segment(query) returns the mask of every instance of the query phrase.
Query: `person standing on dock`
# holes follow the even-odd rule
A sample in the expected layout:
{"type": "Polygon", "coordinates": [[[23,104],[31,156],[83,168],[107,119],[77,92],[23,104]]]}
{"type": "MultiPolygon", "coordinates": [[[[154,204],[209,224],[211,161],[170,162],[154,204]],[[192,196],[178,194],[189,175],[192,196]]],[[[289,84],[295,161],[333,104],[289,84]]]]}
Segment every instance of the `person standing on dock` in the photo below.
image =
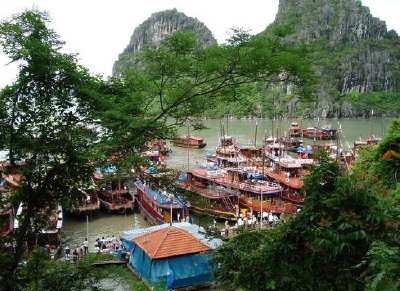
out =
{"type": "Polygon", "coordinates": [[[65,247],[65,259],[68,259],[69,261],[70,257],[70,249],[68,245],[65,247]]]}
{"type": "Polygon", "coordinates": [[[84,255],[88,254],[88,249],[89,245],[88,238],[85,238],[84,243],[83,241],[84,251],[84,255]]]}
{"type": "Polygon", "coordinates": [[[229,224],[227,219],[225,222],[224,232],[225,236],[225,238],[228,238],[229,234],[229,224]]]}

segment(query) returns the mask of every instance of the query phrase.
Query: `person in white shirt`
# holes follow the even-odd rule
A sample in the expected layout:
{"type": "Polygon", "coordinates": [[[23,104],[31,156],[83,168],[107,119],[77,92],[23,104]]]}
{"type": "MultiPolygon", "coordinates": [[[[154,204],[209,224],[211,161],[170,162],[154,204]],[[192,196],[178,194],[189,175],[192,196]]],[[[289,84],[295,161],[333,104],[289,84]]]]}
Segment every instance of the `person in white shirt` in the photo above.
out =
{"type": "Polygon", "coordinates": [[[89,253],[88,252],[89,243],[87,238],[86,237],[83,243],[84,251],[84,253],[85,255],[89,253]]]}

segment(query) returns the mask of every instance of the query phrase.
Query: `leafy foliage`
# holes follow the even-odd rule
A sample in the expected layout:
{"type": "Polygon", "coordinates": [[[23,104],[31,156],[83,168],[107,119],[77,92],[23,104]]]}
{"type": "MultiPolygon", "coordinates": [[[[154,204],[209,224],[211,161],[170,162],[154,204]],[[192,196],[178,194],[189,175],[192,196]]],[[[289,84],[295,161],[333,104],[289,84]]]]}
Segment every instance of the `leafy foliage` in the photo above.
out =
{"type": "Polygon", "coordinates": [[[79,189],[90,185],[93,170],[89,163],[92,153],[92,147],[97,135],[93,128],[93,118],[89,113],[90,102],[86,99],[88,89],[93,81],[86,71],[77,65],[75,56],[61,53],[62,44],[55,32],[45,26],[49,19],[47,13],[27,10],[0,24],[0,42],[4,51],[13,61],[18,63],[20,69],[17,81],[0,92],[0,129],[2,133],[0,140],[0,147],[8,150],[10,165],[4,169],[6,173],[21,173],[23,178],[18,188],[13,193],[14,207],[23,202],[27,210],[20,218],[20,228],[15,232],[16,245],[13,260],[7,267],[8,276],[12,277],[18,268],[18,263],[23,253],[25,242],[30,249],[47,221],[45,210],[63,202],[65,206],[72,205],[81,195],[79,189]],[[22,165],[16,165],[17,160],[25,161],[22,165]]]}
{"type": "Polygon", "coordinates": [[[220,267],[215,275],[222,288],[233,289],[272,290],[361,290],[365,287],[363,280],[369,272],[367,264],[360,265],[369,252],[374,241],[382,241],[391,246],[399,244],[398,228],[399,206],[390,199],[379,195],[367,182],[358,180],[352,176],[342,176],[337,163],[323,157],[319,164],[305,181],[306,200],[303,209],[285,223],[280,223],[270,231],[258,233],[250,240],[246,239],[252,235],[244,232],[217,250],[216,259],[220,267]],[[233,254],[235,249],[246,250],[241,253],[236,252],[238,257],[227,256],[228,252],[233,254]]]}

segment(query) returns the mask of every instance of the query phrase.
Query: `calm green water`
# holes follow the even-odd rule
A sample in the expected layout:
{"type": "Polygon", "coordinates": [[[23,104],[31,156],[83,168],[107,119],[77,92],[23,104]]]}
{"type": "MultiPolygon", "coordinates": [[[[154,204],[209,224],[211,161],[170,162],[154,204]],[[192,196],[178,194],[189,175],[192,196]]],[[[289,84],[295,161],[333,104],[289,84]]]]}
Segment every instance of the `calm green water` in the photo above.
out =
{"type": "Polygon", "coordinates": [[[88,216],[88,220],[86,216],[78,217],[74,217],[68,216],[64,218],[62,233],[62,239],[64,243],[68,244],[71,249],[75,248],[82,245],[85,238],[88,237],[89,245],[89,251],[94,253],[94,243],[96,239],[113,235],[118,238],[123,231],[131,229],[142,228],[149,226],[149,224],[144,220],[142,215],[138,213],[124,215],[103,213],[101,211],[88,216]]]}
{"type": "MultiPolygon", "coordinates": [[[[274,135],[284,136],[291,122],[295,121],[304,129],[308,127],[329,125],[339,130],[339,139],[340,147],[346,150],[350,148],[355,140],[362,138],[367,138],[373,135],[379,138],[383,136],[391,120],[389,119],[373,119],[369,120],[363,119],[345,119],[341,120],[335,119],[313,120],[276,120],[278,121],[256,119],[252,120],[244,120],[227,119],[222,120],[206,120],[205,125],[209,128],[201,131],[191,131],[189,128],[189,133],[203,137],[208,145],[202,149],[189,149],[171,146],[172,150],[172,154],[166,161],[168,166],[173,168],[180,169],[194,168],[200,164],[205,162],[205,157],[207,153],[213,153],[218,143],[219,136],[221,135],[221,127],[223,126],[228,134],[236,138],[240,145],[253,144],[256,139],[257,145],[261,145],[265,135],[270,136],[274,133],[274,135]]],[[[188,128],[181,128],[181,134],[187,134],[188,128]]],[[[311,140],[303,139],[304,142],[310,144],[315,143],[311,140]]],[[[330,141],[319,141],[316,143],[326,143],[330,141]]]]}
{"type": "MultiPolygon", "coordinates": [[[[279,136],[285,135],[290,123],[294,121],[298,122],[303,129],[312,126],[319,126],[330,125],[334,128],[339,129],[339,140],[341,148],[348,149],[353,142],[361,137],[366,138],[374,135],[379,137],[383,136],[391,119],[378,119],[368,120],[362,119],[354,120],[280,120],[276,121],[266,120],[224,120],[206,120],[205,124],[208,128],[201,131],[191,131],[189,130],[190,134],[197,135],[205,138],[207,145],[204,149],[189,149],[171,146],[172,150],[172,154],[166,160],[168,167],[180,169],[194,168],[205,162],[205,157],[207,153],[212,153],[217,145],[223,124],[225,130],[225,134],[231,135],[237,139],[238,143],[242,145],[251,144],[256,140],[257,145],[261,145],[265,135],[269,136],[278,132],[279,136]]],[[[89,250],[94,252],[94,241],[98,238],[114,235],[117,237],[125,230],[147,227],[149,225],[140,214],[118,215],[111,215],[100,212],[94,215],[87,220],[86,217],[77,218],[71,217],[66,217],[64,222],[63,233],[63,241],[73,248],[83,243],[85,237],[89,237],[89,250]]],[[[181,128],[181,134],[187,134],[188,128],[181,128]]],[[[304,143],[314,143],[311,140],[303,139],[304,143]]]]}
{"type": "MultiPolygon", "coordinates": [[[[240,145],[254,144],[255,138],[258,145],[261,145],[265,135],[271,135],[273,131],[279,135],[284,135],[292,121],[297,121],[302,128],[313,126],[331,125],[334,128],[340,129],[339,132],[340,136],[339,141],[342,148],[347,149],[353,142],[361,137],[365,138],[374,135],[382,138],[391,119],[379,119],[367,120],[363,119],[353,120],[279,120],[275,121],[269,120],[225,120],[208,120],[204,122],[208,128],[201,131],[188,131],[192,134],[204,137],[207,145],[204,149],[189,149],[172,146],[172,153],[166,160],[168,167],[180,169],[194,168],[205,162],[205,157],[207,153],[212,153],[217,145],[221,130],[222,124],[227,134],[236,138],[240,145]],[[256,123],[257,125],[257,136],[256,133],[256,123]]],[[[122,231],[135,228],[147,227],[148,223],[144,221],[141,214],[119,215],[112,215],[104,214],[100,212],[89,219],[89,223],[86,222],[86,217],[79,218],[67,217],[65,219],[63,230],[63,240],[69,243],[70,247],[76,247],[76,245],[81,245],[87,235],[87,228],[89,228],[89,242],[91,250],[93,250],[94,240],[98,238],[114,235],[118,237],[122,231]]],[[[182,128],[181,133],[186,135],[188,128],[182,128]]],[[[307,143],[314,143],[311,140],[303,139],[307,143]]]]}

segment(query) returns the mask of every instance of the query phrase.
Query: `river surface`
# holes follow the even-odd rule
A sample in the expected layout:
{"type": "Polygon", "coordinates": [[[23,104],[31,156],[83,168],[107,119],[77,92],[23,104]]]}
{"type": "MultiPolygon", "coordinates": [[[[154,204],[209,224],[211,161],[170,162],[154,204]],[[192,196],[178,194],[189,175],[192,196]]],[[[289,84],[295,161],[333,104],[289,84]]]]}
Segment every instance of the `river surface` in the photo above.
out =
{"type": "MultiPolygon", "coordinates": [[[[284,135],[292,121],[296,121],[302,129],[313,126],[319,126],[330,125],[334,128],[339,129],[339,139],[340,147],[344,149],[348,149],[354,141],[361,137],[366,138],[372,135],[382,137],[387,129],[390,119],[375,119],[367,120],[363,119],[341,120],[276,120],[278,121],[256,119],[250,120],[225,120],[206,120],[205,124],[208,128],[201,131],[195,131],[185,128],[180,129],[180,134],[187,134],[188,130],[190,134],[200,136],[204,138],[207,145],[204,149],[188,149],[171,146],[172,152],[166,161],[168,167],[184,170],[188,168],[195,168],[205,162],[205,157],[207,153],[213,153],[218,143],[219,136],[221,135],[221,128],[224,128],[225,134],[235,137],[240,145],[254,144],[255,141],[260,146],[265,135],[269,136],[276,133],[280,136],[284,135]]],[[[125,230],[147,227],[148,223],[144,220],[140,213],[125,215],[110,215],[105,213],[99,212],[90,217],[66,217],[64,222],[63,231],[63,241],[69,244],[70,248],[75,247],[82,244],[85,238],[89,237],[89,243],[90,251],[94,251],[94,241],[98,238],[115,235],[117,237],[125,230]]],[[[311,140],[303,139],[304,142],[313,143],[311,140]]]]}

